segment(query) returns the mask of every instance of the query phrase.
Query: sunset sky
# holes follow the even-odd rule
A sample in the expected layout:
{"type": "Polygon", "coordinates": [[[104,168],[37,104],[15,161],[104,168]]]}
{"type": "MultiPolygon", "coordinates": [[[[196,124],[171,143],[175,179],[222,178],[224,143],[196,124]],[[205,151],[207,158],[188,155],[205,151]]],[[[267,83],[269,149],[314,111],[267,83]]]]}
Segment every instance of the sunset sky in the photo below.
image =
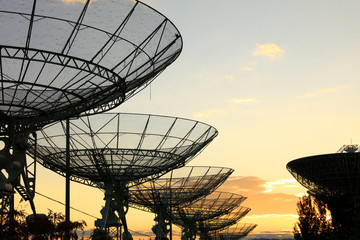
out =
{"type": "MultiPolygon", "coordinates": [[[[296,201],[306,190],[297,183],[286,169],[287,162],[297,158],[318,154],[336,152],[343,144],[360,143],[360,115],[357,109],[360,98],[359,90],[360,62],[360,2],[356,0],[341,1],[337,0],[298,1],[284,0],[145,0],[146,3],[165,15],[177,26],[183,38],[184,44],[181,56],[169,67],[146,89],[113,111],[168,115],[198,120],[214,126],[219,132],[219,136],[195,159],[188,165],[232,167],[235,171],[230,178],[219,190],[245,195],[248,199],[242,204],[252,209],[242,222],[259,224],[247,239],[258,237],[292,237],[291,231],[296,220],[296,201]]],[[[72,182],[71,195],[72,206],[100,218],[100,210],[103,203],[103,193],[99,190],[72,182]]],[[[37,178],[37,191],[64,203],[65,179],[39,166],[37,178]]],[[[131,209],[128,215],[129,229],[150,234],[154,215],[131,209]]],[[[63,206],[36,195],[35,202],[39,212],[47,212],[47,208],[64,212],[63,206]]],[[[72,210],[71,220],[85,219],[91,229],[94,219],[72,210]]],[[[179,229],[175,228],[175,235],[179,236],[179,229]]]]}

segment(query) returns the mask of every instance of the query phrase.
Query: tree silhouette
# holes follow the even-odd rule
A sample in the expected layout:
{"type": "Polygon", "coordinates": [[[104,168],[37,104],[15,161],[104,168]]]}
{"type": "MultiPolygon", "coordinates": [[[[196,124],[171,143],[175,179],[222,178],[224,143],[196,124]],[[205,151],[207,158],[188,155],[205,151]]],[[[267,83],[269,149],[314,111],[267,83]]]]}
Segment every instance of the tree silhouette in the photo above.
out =
{"type": "Polygon", "coordinates": [[[54,240],[63,239],[66,230],[70,228],[71,235],[71,239],[78,240],[77,230],[83,230],[87,223],[83,220],[71,222],[66,222],[63,214],[54,212],[49,209],[49,213],[46,215],[41,214],[39,215],[31,215],[26,217],[25,211],[21,210],[20,211],[16,210],[10,211],[5,210],[4,212],[0,214],[0,240],[26,240],[30,239],[35,240],[54,240]]]}
{"type": "Polygon", "coordinates": [[[70,231],[70,235],[71,239],[78,239],[77,230],[84,230],[85,226],[87,226],[86,222],[82,220],[78,221],[65,221],[65,216],[61,213],[54,212],[48,208],[49,212],[47,216],[48,218],[52,223],[53,225],[53,229],[51,232],[49,237],[50,239],[51,240],[63,239],[64,236],[67,229],[71,230],[70,231]]]}
{"type": "Polygon", "coordinates": [[[110,240],[114,239],[109,235],[109,233],[103,230],[99,229],[94,229],[90,237],[90,239],[95,240],[110,240]]]}
{"type": "Polygon", "coordinates": [[[0,239],[5,240],[19,240],[28,239],[29,235],[29,233],[27,228],[25,211],[21,210],[4,210],[4,211],[0,216],[0,239]]]}
{"type": "Polygon", "coordinates": [[[297,210],[299,217],[298,221],[295,225],[293,230],[294,238],[297,240],[333,240],[337,239],[336,237],[335,230],[332,226],[331,221],[328,217],[329,212],[324,203],[314,198],[309,195],[307,195],[300,198],[297,204],[297,210]]]}

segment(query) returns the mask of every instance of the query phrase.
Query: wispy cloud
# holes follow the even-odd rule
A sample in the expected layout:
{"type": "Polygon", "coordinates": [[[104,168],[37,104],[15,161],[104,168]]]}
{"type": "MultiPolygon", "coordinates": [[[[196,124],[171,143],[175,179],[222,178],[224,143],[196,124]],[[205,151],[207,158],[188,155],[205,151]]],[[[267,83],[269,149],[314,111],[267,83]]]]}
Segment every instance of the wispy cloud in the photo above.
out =
{"type": "MultiPolygon", "coordinates": [[[[282,180],[275,181],[271,181],[265,182],[267,183],[263,186],[266,188],[265,193],[273,191],[274,186],[277,185],[285,185],[287,183],[293,183],[297,181],[294,179],[280,179],[282,180]]],[[[293,185],[289,185],[293,187],[295,186],[293,185]]],[[[282,186],[285,187],[290,187],[288,186],[282,186]]]]}
{"type": "Polygon", "coordinates": [[[238,99],[234,99],[227,101],[228,105],[223,108],[206,110],[194,113],[193,112],[193,117],[198,118],[205,118],[217,116],[221,116],[225,115],[238,111],[238,108],[234,105],[241,104],[250,104],[259,101],[253,98],[240,98],[238,99]]]}
{"type": "Polygon", "coordinates": [[[344,88],[349,87],[347,86],[336,86],[338,87],[327,88],[321,89],[317,91],[304,94],[299,97],[303,98],[309,98],[318,96],[322,95],[336,92],[344,88]]]}
{"type": "Polygon", "coordinates": [[[232,80],[233,79],[233,75],[225,75],[224,78],[227,79],[232,80]]]}
{"type": "Polygon", "coordinates": [[[245,66],[244,67],[243,66],[241,70],[246,71],[252,71],[255,69],[253,67],[245,66]]]}
{"type": "Polygon", "coordinates": [[[265,44],[256,44],[256,49],[252,52],[253,56],[264,56],[269,58],[269,60],[273,61],[277,59],[278,59],[284,55],[285,51],[273,43],[269,43],[265,44]]]}
{"type": "Polygon", "coordinates": [[[232,101],[233,103],[240,104],[252,103],[256,102],[256,99],[248,98],[244,99],[236,99],[232,101]]]}

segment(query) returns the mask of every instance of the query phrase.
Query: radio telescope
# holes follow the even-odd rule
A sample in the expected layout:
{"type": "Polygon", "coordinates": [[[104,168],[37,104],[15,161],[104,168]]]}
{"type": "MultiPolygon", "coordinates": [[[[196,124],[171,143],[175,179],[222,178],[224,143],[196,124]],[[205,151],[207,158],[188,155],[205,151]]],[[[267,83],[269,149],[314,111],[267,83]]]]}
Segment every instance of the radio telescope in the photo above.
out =
{"type": "Polygon", "coordinates": [[[180,55],[182,48],[182,39],[176,27],[163,15],[141,2],[112,0],[104,1],[87,0],[82,3],[78,1],[71,2],[58,0],[14,0],[10,1],[2,1],[0,5],[0,82],[0,141],[2,145],[0,152],[0,170],[4,170],[0,175],[0,192],[13,194],[13,186],[25,200],[29,200],[34,212],[35,208],[32,200],[35,190],[35,162],[27,163],[25,155],[29,134],[52,122],[84,114],[94,114],[114,108],[132,96],[148,84],[180,55]],[[21,186],[19,179],[21,174],[25,186],[21,186]]]}
{"type": "MultiPolygon", "coordinates": [[[[125,215],[128,209],[128,188],[152,179],[157,178],[174,168],[181,167],[189,161],[217,136],[217,130],[209,125],[196,121],[181,118],[143,114],[117,113],[105,113],[97,115],[84,116],[70,121],[70,169],[70,179],[74,181],[99,188],[105,191],[106,206],[102,211],[103,217],[99,224],[102,229],[106,227],[108,213],[117,211],[124,226],[125,233],[127,229],[125,215]]],[[[37,161],[44,166],[64,176],[67,172],[66,157],[65,124],[63,120],[45,127],[38,132],[37,144],[31,141],[29,152],[31,156],[37,157],[37,161]]]]}
{"type": "MultiPolygon", "coordinates": [[[[195,201],[188,205],[176,207],[173,212],[173,216],[175,224],[181,226],[183,230],[183,239],[188,239],[193,240],[196,238],[196,234],[200,232],[201,227],[205,225],[211,225],[215,218],[214,227],[218,225],[218,221],[225,221],[223,220],[218,220],[228,218],[231,216],[235,216],[233,211],[240,207],[240,211],[248,208],[241,208],[240,205],[246,198],[238,194],[223,192],[215,192],[198,201],[195,201]]],[[[231,217],[231,224],[233,218],[231,217]]]]}
{"type": "Polygon", "coordinates": [[[254,230],[257,225],[255,224],[244,223],[242,224],[239,223],[234,226],[232,226],[224,230],[221,230],[210,235],[210,238],[214,240],[216,239],[225,240],[238,240],[243,238],[247,236],[250,232],[254,230]]]}
{"type": "Polygon", "coordinates": [[[210,239],[209,234],[211,234],[211,232],[219,231],[220,230],[225,229],[235,224],[243,218],[251,209],[246,207],[240,206],[231,212],[225,215],[217,217],[203,221],[199,221],[197,224],[198,224],[198,230],[200,234],[200,239],[205,240],[210,239]]]}
{"type": "Polygon", "coordinates": [[[191,221],[203,221],[229,213],[241,204],[241,203],[247,198],[241,195],[232,193],[216,191],[204,197],[199,200],[198,199],[184,206],[182,205],[178,206],[173,210],[175,218],[185,218],[190,219],[191,217],[191,221]]]}
{"type": "Polygon", "coordinates": [[[340,226],[345,231],[344,234],[349,234],[353,225],[354,216],[359,216],[360,212],[359,206],[360,192],[360,154],[357,150],[357,145],[347,146],[341,148],[339,153],[318,155],[306,157],[294,160],[287,164],[287,168],[290,172],[300,184],[307,188],[309,193],[317,198],[327,204],[332,216],[332,220],[335,225],[340,226]]]}
{"type": "Polygon", "coordinates": [[[158,239],[166,238],[167,235],[171,227],[172,213],[173,208],[180,205],[183,206],[191,202],[207,195],[211,193],[227,179],[233,171],[233,169],[220,167],[214,167],[187,166],[174,170],[159,178],[130,188],[130,202],[133,207],[143,210],[152,212],[156,214],[155,220],[157,223],[152,229],[158,239]]]}

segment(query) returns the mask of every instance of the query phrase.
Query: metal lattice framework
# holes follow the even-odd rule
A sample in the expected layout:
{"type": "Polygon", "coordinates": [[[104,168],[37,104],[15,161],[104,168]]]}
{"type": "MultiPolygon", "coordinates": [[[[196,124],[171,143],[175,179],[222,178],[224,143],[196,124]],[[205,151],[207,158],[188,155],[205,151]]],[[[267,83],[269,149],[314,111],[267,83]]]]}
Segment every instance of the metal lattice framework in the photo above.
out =
{"type": "Polygon", "coordinates": [[[218,240],[216,239],[223,240],[237,240],[242,239],[248,235],[249,233],[255,229],[257,225],[255,224],[244,223],[242,224],[239,223],[234,226],[232,226],[224,230],[219,231],[211,234],[210,237],[213,240],[218,240]]]}
{"type": "Polygon", "coordinates": [[[181,118],[143,114],[119,113],[105,113],[98,115],[89,115],[67,121],[62,121],[46,126],[38,132],[37,143],[30,141],[29,154],[34,157],[44,166],[64,176],[69,171],[71,180],[97,187],[104,190],[106,203],[101,212],[104,218],[97,220],[96,225],[103,229],[108,223],[113,222],[117,217],[121,219],[125,232],[128,233],[125,216],[128,210],[128,187],[135,185],[157,178],[174,168],[182,166],[192,159],[209,143],[217,136],[217,130],[209,125],[196,121],[181,118]],[[69,151],[66,150],[66,139],[67,131],[69,131],[69,151]],[[70,166],[68,169],[66,161],[67,151],[69,157],[70,166]],[[114,216],[114,211],[118,211],[118,216],[114,216]],[[70,123],[68,128],[66,122],[70,123]]]}
{"type": "Polygon", "coordinates": [[[189,204],[194,201],[211,193],[229,177],[233,171],[233,169],[221,167],[186,166],[173,170],[161,177],[130,188],[130,202],[133,207],[149,211],[150,212],[156,212],[159,208],[164,209],[176,206],[189,204]]]}
{"type": "MultiPolygon", "coordinates": [[[[182,39],[178,30],[168,19],[157,11],[139,1],[95,0],[76,1],[48,0],[16,0],[8,1],[2,0],[0,5],[0,143],[5,146],[0,149],[0,170],[6,170],[7,176],[0,171],[0,189],[1,195],[13,197],[14,187],[25,200],[29,200],[34,214],[36,209],[32,200],[35,193],[35,173],[28,166],[36,169],[36,162],[28,162],[25,154],[30,133],[52,122],[85,114],[93,114],[103,112],[116,107],[146,86],[179,56],[182,49],[182,39]]],[[[2,204],[9,201],[1,196],[2,204]]]]}
{"type": "Polygon", "coordinates": [[[357,198],[360,197],[360,155],[359,151],[354,153],[340,153],[319,155],[301,158],[292,161],[287,164],[287,168],[297,181],[305,187],[311,192],[316,195],[338,196],[345,195],[357,198]]]}
{"type": "Polygon", "coordinates": [[[2,1],[0,5],[0,33],[2,33],[0,40],[0,115],[2,124],[16,123],[17,128],[33,128],[55,120],[71,117],[83,113],[95,113],[102,112],[115,107],[132,96],[151,81],[162,71],[178,57],[182,49],[182,39],[176,27],[164,16],[150,7],[138,1],[119,1],[115,0],[74,2],[55,0],[14,0],[12,1],[2,1]]]}
{"type": "Polygon", "coordinates": [[[207,239],[208,234],[211,232],[225,229],[235,224],[243,218],[251,209],[246,207],[240,206],[238,208],[227,214],[222,216],[217,217],[203,221],[199,221],[198,224],[198,228],[201,236],[205,237],[207,239]]]}
{"type": "MultiPolygon", "coordinates": [[[[122,113],[104,113],[99,115],[84,116],[70,121],[70,164],[71,180],[97,187],[104,188],[104,182],[112,182],[116,183],[123,182],[129,187],[158,177],[174,168],[184,165],[192,159],[219,134],[216,129],[204,123],[187,119],[157,115],[122,113]]],[[[38,132],[37,145],[37,159],[44,166],[62,175],[66,174],[66,161],[65,120],[44,128],[38,132]]],[[[29,150],[30,155],[35,156],[35,144],[32,144],[29,150]]]]}
{"type": "Polygon", "coordinates": [[[244,201],[246,200],[246,197],[238,194],[232,193],[215,191],[201,199],[196,201],[196,200],[185,206],[181,206],[177,207],[173,210],[173,215],[174,219],[186,219],[190,222],[202,221],[210,219],[229,213],[237,207],[244,201]]]}
{"type": "Polygon", "coordinates": [[[157,222],[153,229],[153,231],[159,239],[167,236],[171,227],[172,215],[172,209],[176,206],[189,204],[193,201],[204,197],[212,192],[226,180],[233,171],[233,169],[220,167],[208,167],[194,166],[192,167],[186,166],[181,168],[173,170],[162,177],[130,188],[129,194],[130,198],[130,205],[136,208],[149,211],[156,214],[155,221],[157,222]]]}
{"type": "Polygon", "coordinates": [[[205,216],[194,216],[191,211],[189,215],[185,215],[183,211],[178,211],[174,218],[174,223],[179,226],[183,228],[184,236],[186,236],[186,239],[195,239],[196,234],[199,234],[201,239],[210,239],[209,234],[216,231],[223,230],[235,224],[243,218],[251,209],[243,206],[239,206],[230,212],[223,212],[223,214],[215,217],[209,218],[207,211],[198,211],[198,214],[202,214],[205,216]]]}
{"type": "Polygon", "coordinates": [[[195,239],[198,231],[198,225],[197,223],[221,216],[229,213],[241,204],[246,198],[238,194],[223,192],[216,191],[211,194],[197,201],[195,201],[188,205],[176,207],[173,211],[173,216],[174,222],[181,226],[183,230],[182,239],[195,239]]]}

